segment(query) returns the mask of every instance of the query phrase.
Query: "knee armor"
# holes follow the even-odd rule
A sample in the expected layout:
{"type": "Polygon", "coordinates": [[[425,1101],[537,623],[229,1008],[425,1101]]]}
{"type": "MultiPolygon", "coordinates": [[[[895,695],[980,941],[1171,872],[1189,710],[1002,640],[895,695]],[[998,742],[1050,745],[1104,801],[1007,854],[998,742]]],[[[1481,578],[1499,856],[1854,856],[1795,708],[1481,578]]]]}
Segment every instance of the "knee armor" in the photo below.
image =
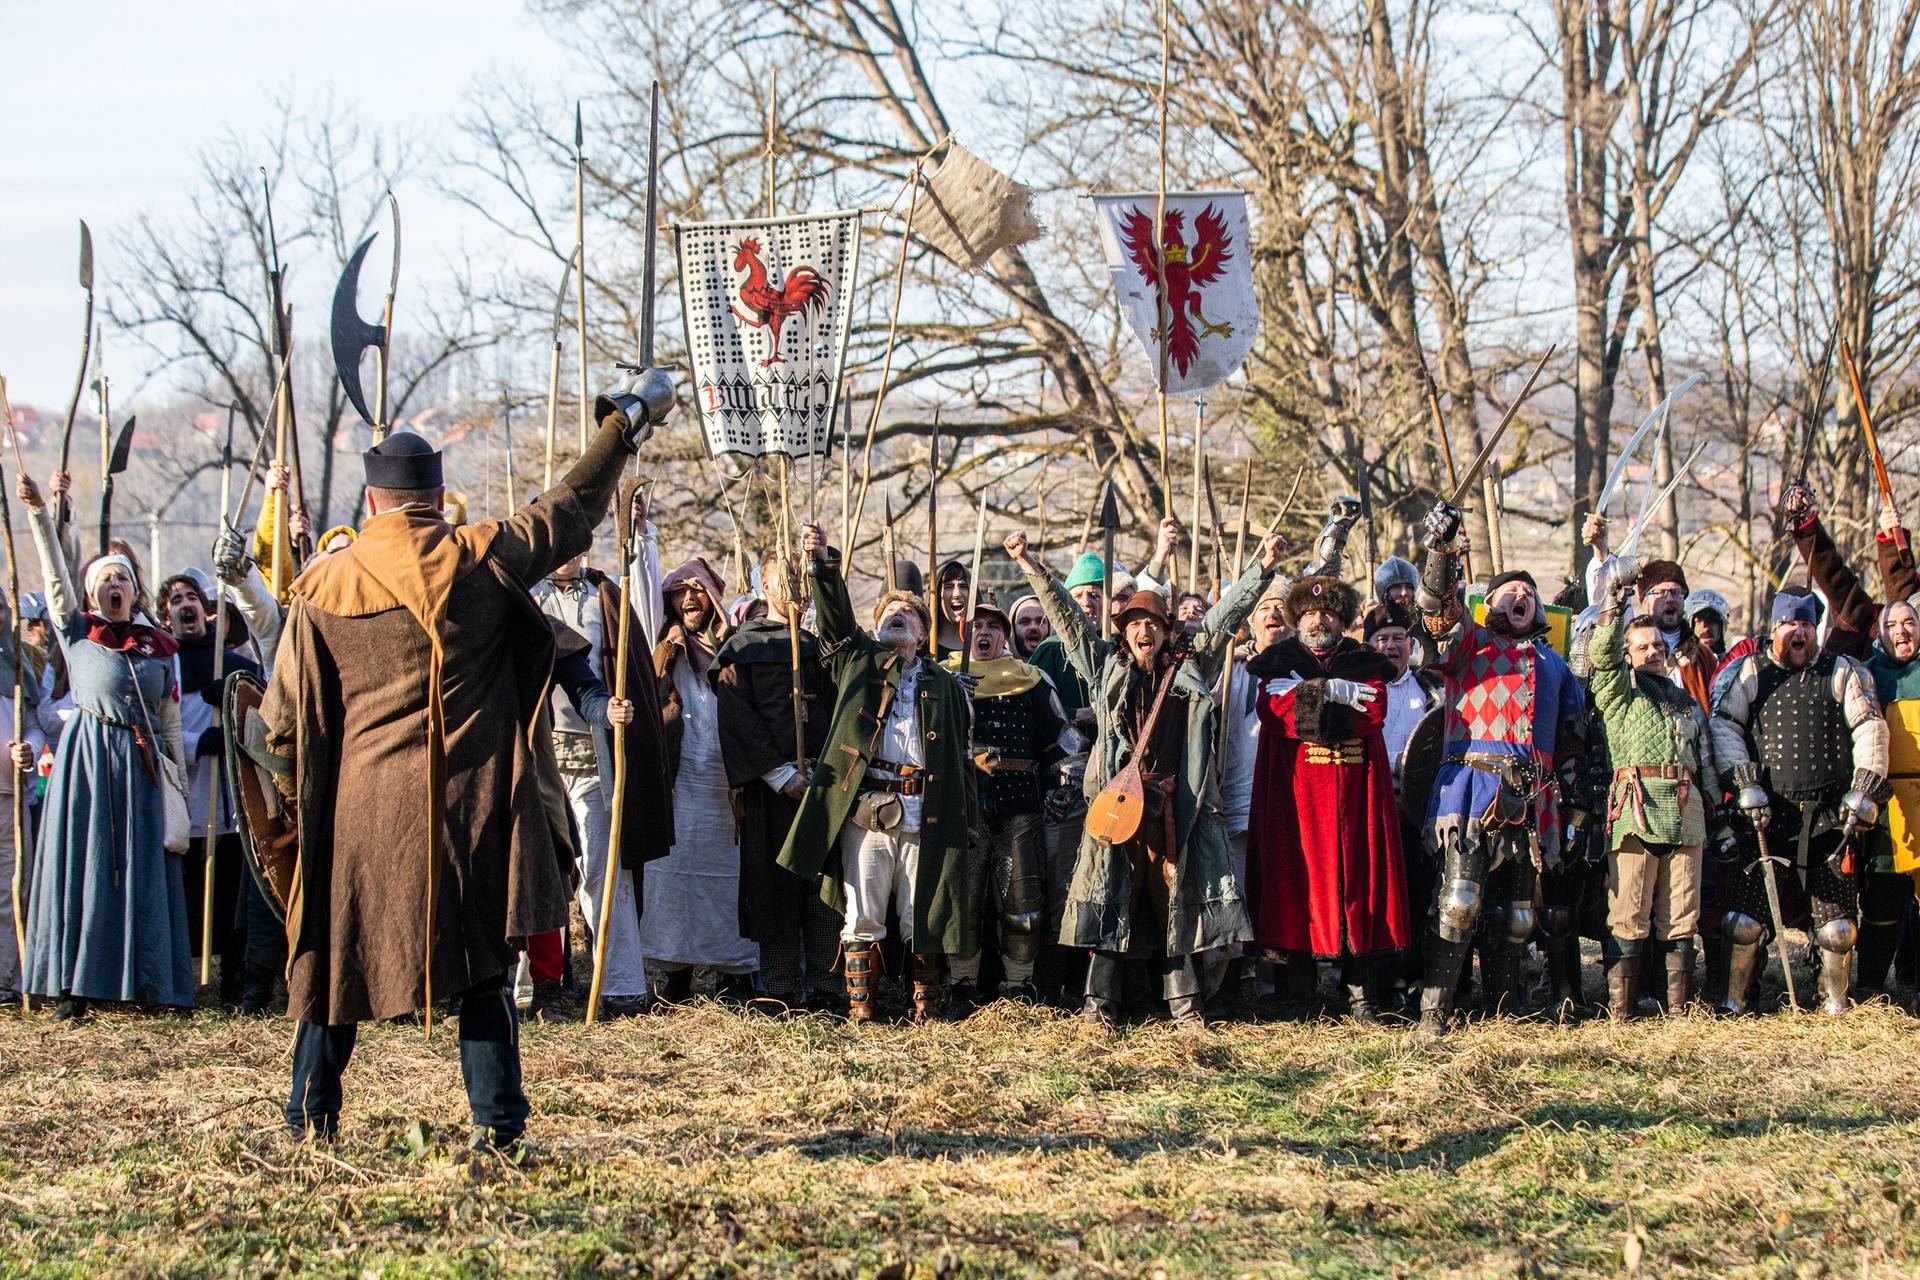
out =
{"type": "Polygon", "coordinates": [[[1840,916],[1820,926],[1814,931],[1814,939],[1821,950],[1830,952],[1845,953],[1853,951],[1858,938],[1858,930],[1853,920],[1840,916]]]}
{"type": "Polygon", "coordinates": [[[1536,919],[1535,910],[1531,904],[1516,903],[1505,911],[1506,927],[1505,940],[1516,947],[1523,947],[1531,938],[1535,927],[1536,919]]]}
{"type": "Polygon", "coordinates": [[[1741,946],[1752,945],[1762,941],[1765,935],[1765,926],[1759,921],[1741,912],[1729,911],[1722,920],[1722,938],[1731,945],[1741,946]]]}
{"type": "Polygon", "coordinates": [[[1537,928],[1542,936],[1548,939],[1557,940],[1571,937],[1576,929],[1573,910],[1570,906],[1553,905],[1540,908],[1538,912],[1537,928]]]}
{"type": "Polygon", "coordinates": [[[1438,900],[1438,932],[1443,939],[1453,942],[1464,942],[1472,935],[1483,906],[1482,887],[1471,879],[1452,879],[1444,885],[1438,900]]]}

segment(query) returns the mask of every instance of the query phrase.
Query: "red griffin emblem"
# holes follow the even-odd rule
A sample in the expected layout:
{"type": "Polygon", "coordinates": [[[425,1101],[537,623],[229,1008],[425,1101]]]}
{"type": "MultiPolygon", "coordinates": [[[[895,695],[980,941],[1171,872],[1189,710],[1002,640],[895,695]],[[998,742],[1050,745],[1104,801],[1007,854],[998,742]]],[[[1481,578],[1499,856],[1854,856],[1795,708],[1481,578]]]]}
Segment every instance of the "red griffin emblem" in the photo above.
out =
{"type": "Polygon", "coordinates": [[[772,285],[766,268],[759,257],[761,246],[756,239],[750,237],[740,240],[732,268],[747,274],[738,291],[740,302],[754,314],[745,314],[739,306],[731,306],[732,313],[748,327],[771,328],[773,343],[770,356],[759,362],[763,368],[783,360],[778,351],[781,326],[789,316],[801,315],[825,304],[829,288],[828,282],[811,266],[797,265],[779,287],[772,285]]]}
{"type": "MultiPolygon", "coordinates": [[[[1184,241],[1184,212],[1170,208],[1166,210],[1163,236],[1166,292],[1163,311],[1169,318],[1167,358],[1183,378],[1197,355],[1199,335],[1231,336],[1232,325],[1209,322],[1201,311],[1201,289],[1219,280],[1230,257],[1231,242],[1222,216],[1210,202],[1195,219],[1196,242],[1190,247],[1184,241]]],[[[1153,241],[1151,213],[1135,205],[1121,220],[1120,229],[1124,247],[1147,285],[1158,290],[1160,265],[1153,241]]],[[[1162,338],[1157,325],[1150,336],[1157,342],[1162,338]]]]}

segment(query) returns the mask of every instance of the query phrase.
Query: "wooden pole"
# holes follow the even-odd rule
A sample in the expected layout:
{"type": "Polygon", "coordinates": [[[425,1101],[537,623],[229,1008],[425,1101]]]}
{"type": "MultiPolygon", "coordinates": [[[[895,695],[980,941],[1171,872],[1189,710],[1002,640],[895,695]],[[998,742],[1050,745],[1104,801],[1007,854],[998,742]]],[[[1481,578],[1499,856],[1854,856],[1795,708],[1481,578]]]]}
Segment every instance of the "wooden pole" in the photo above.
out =
{"type": "Polygon", "coordinates": [[[557,401],[562,345],[557,335],[551,349],[547,411],[543,492],[550,490],[553,485],[557,419],[557,401]]]}
{"type": "MultiPolygon", "coordinates": [[[[206,793],[200,982],[204,986],[212,982],[211,963],[214,936],[216,848],[217,840],[220,761],[215,760],[208,770],[206,793]]],[[[216,577],[213,605],[214,613],[213,685],[216,691],[221,689],[224,678],[224,650],[226,631],[226,614],[222,603],[223,591],[216,577]]],[[[223,468],[221,506],[223,516],[231,494],[230,465],[223,468]]],[[[223,699],[214,703],[218,709],[223,699]]]]}
{"type": "MultiPolygon", "coordinates": [[[[289,521],[292,490],[290,486],[283,490],[275,503],[274,540],[271,569],[272,586],[276,600],[285,602],[290,584],[287,574],[291,566],[291,549],[289,541],[289,521]]],[[[272,465],[281,465],[286,457],[288,422],[286,398],[284,394],[277,402],[275,425],[275,444],[272,465]]]]}
{"type": "Polygon", "coordinates": [[[1202,464],[1204,431],[1204,399],[1195,399],[1196,413],[1192,456],[1188,567],[1186,590],[1198,591],[1202,580],[1200,575],[1201,533],[1202,464]]]}
{"type": "Polygon", "coordinates": [[[1504,548],[1497,501],[1498,464],[1490,459],[1481,471],[1482,497],[1488,531],[1490,572],[1496,576],[1504,571],[1504,548]]]}
{"type": "MultiPolygon", "coordinates": [[[[1230,735],[1233,731],[1233,717],[1227,713],[1230,707],[1237,646],[1237,635],[1229,640],[1223,663],[1219,691],[1220,727],[1216,753],[1216,767],[1224,779],[1225,761],[1230,735]]],[[[1237,581],[1242,571],[1245,537],[1249,513],[1252,461],[1249,457],[1244,463],[1242,488],[1239,505],[1239,516],[1230,568],[1231,581],[1237,581]]],[[[1223,600],[1227,584],[1222,583],[1220,594],[1223,600]]]]}
{"type": "MultiPolygon", "coordinates": [[[[25,981],[27,949],[22,903],[24,882],[26,808],[23,776],[10,759],[5,764],[12,782],[13,862],[11,881],[12,918],[16,945],[16,960],[23,1013],[31,1007],[25,981]]],[[[19,605],[19,577],[9,495],[5,491],[4,474],[0,471],[0,530],[4,531],[13,644],[12,742],[24,742],[23,691],[23,626],[19,605]]],[[[0,376],[0,409],[19,475],[25,475],[4,378],[0,376]]]]}
{"type": "Polygon", "coordinates": [[[927,541],[928,569],[925,585],[931,622],[928,628],[927,645],[929,656],[937,658],[937,633],[943,612],[939,579],[937,512],[937,499],[939,468],[939,443],[940,409],[936,407],[929,435],[929,480],[927,497],[928,519],[928,534],[927,541]]]}
{"type": "MultiPolygon", "coordinates": [[[[626,725],[612,724],[613,788],[606,858],[594,942],[594,962],[585,1021],[592,1025],[598,1018],[604,981],[612,907],[620,870],[620,854],[624,828],[624,807],[628,778],[624,747],[626,725]]],[[[627,699],[631,622],[634,612],[634,593],[641,585],[632,570],[634,540],[644,520],[644,513],[632,513],[626,538],[618,549],[622,578],[620,615],[617,630],[613,692],[615,699],[627,699]]]]}
{"type": "Polygon", "coordinates": [[[1166,246],[1166,208],[1168,177],[1167,142],[1169,61],[1170,57],[1169,0],[1160,0],[1161,61],[1159,95],[1158,191],[1155,216],[1158,340],[1158,400],[1159,446],[1164,516],[1174,515],[1170,471],[1167,389],[1169,370],[1169,341],[1170,315],[1168,307],[1165,258],[1166,246]]]}
{"type": "Polygon", "coordinates": [[[865,435],[863,475],[846,545],[842,550],[844,570],[857,542],[871,480],[874,439],[890,380],[912,233],[917,203],[921,168],[917,163],[909,176],[910,197],[901,239],[901,247],[879,381],[865,435]]]}

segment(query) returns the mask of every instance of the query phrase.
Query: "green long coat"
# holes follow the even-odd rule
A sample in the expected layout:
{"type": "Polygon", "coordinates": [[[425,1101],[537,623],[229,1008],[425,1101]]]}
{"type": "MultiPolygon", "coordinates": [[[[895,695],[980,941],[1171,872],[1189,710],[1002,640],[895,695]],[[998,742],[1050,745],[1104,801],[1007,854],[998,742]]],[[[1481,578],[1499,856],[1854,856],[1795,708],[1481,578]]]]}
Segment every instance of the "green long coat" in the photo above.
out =
{"type": "MultiPolygon", "coordinates": [[[[1192,656],[1178,665],[1162,716],[1182,716],[1186,727],[1175,800],[1176,832],[1180,853],[1164,939],[1134,938],[1129,910],[1132,895],[1131,866],[1123,847],[1110,846],[1082,833],[1059,939],[1062,945],[1147,954],[1188,955],[1252,938],[1219,812],[1219,791],[1214,765],[1218,713],[1211,688],[1232,639],[1263,593],[1272,574],[1256,565],[1235,582],[1202,621],[1192,656]]],[[[1131,659],[1104,640],[1054,576],[1027,576],[1072,664],[1095,695],[1097,743],[1090,751],[1083,790],[1090,801],[1125,764],[1132,745],[1121,725],[1131,659]]]]}
{"type": "MultiPolygon", "coordinates": [[[[879,713],[884,690],[898,690],[902,659],[857,627],[835,551],[808,566],[821,654],[836,690],[831,726],[822,754],[778,858],[780,865],[802,876],[822,878],[822,899],[844,912],[844,875],[838,843],[880,733],[879,713]]],[[[970,721],[968,697],[957,679],[922,656],[916,683],[925,766],[919,857],[914,888],[913,949],[919,953],[969,954],[979,946],[979,923],[968,897],[965,862],[969,822],[975,803],[974,781],[966,753],[970,721]]]]}

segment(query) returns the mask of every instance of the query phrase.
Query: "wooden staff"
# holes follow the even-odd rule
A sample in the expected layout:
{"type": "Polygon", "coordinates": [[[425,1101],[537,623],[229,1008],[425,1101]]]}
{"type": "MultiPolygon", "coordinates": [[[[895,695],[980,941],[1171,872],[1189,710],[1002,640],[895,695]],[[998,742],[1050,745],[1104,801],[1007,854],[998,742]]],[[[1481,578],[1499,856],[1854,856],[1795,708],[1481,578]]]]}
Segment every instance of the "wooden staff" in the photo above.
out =
{"type": "Polygon", "coordinates": [[[857,540],[871,483],[874,440],[890,380],[917,201],[923,158],[911,171],[909,177],[909,202],[904,225],[879,382],[865,435],[863,476],[843,557],[851,557],[857,540]]]}
{"type": "MultiPolygon", "coordinates": [[[[1224,778],[1225,760],[1232,730],[1231,694],[1237,646],[1237,633],[1227,639],[1227,652],[1223,661],[1219,698],[1219,732],[1216,750],[1216,765],[1220,777],[1224,778]]],[[[1244,464],[1242,489],[1240,497],[1238,526],[1236,531],[1231,566],[1231,580],[1237,582],[1242,570],[1245,536],[1249,514],[1252,461],[1249,457],[1244,464]]],[[[1228,585],[1222,582],[1220,593],[1222,600],[1228,585]]]]}
{"type": "Polygon", "coordinates": [[[552,489],[557,427],[557,404],[564,325],[562,312],[566,298],[568,279],[580,250],[577,244],[573,255],[567,260],[555,300],[553,322],[546,418],[544,492],[552,489]]]}
{"type": "Polygon", "coordinates": [[[1170,314],[1167,301],[1165,219],[1168,179],[1167,139],[1168,127],[1168,91],[1170,51],[1169,0],[1161,0],[1159,18],[1161,45],[1160,82],[1158,100],[1159,121],[1158,166],[1159,179],[1154,229],[1158,332],[1158,399],[1159,447],[1164,515],[1171,517],[1174,513],[1171,485],[1167,391],[1169,375],[1169,342],[1170,314]]]}
{"type": "MultiPolygon", "coordinates": [[[[624,826],[624,807],[628,773],[625,752],[625,724],[612,724],[613,790],[606,858],[595,936],[594,964],[585,1019],[589,1025],[597,1021],[604,981],[612,907],[620,869],[620,852],[624,826]]],[[[634,591],[641,585],[632,569],[634,539],[645,518],[644,509],[649,504],[643,497],[641,513],[630,513],[627,535],[619,549],[621,571],[625,574],[621,592],[621,610],[617,631],[613,697],[626,700],[631,623],[634,611],[634,591]]]]}
{"type": "Polygon", "coordinates": [[[1867,400],[1848,341],[1842,339],[1839,345],[1859,413],[1860,421],[1881,494],[1893,517],[1901,544],[1905,545],[1906,537],[1889,477],[1871,420],[1867,400]]]}
{"type": "MultiPolygon", "coordinates": [[[[1449,491],[1458,490],[1459,482],[1449,437],[1440,408],[1437,387],[1421,358],[1421,372],[1425,386],[1425,395],[1431,419],[1439,444],[1444,465],[1447,474],[1449,491]]],[[[1470,550],[1462,555],[1462,565],[1466,581],[1473,580],[1471,554],[1470,550]]]]}
{"type": "MultiPolygon", "coordinates": [[[[214,933],[218,787],[221,763],[216,759],[207,770],[204,849],[204,870],[200,983],[204,985],[211,983],[211,961],[214,933]]],[[[213,686],[217,692],[223,685],[226,629],[226,614],[223,604],[223,590],[216,576],[213,606],[214,612],[213,686]]],[[[221,507],[223,528],[231,495],[231,444],[224,450],[221,483],[221,507]]],[[[217,710],[223,703],[223,699],[214,704],[217,710]]]]}
{"type": "Polygon", "coordinates": [[[791,482],[791,456],[782,452],[780,476],[781,528],[781,572],[785,574],[788,588],[787,624],[790,647],[791,695],[794,722],[795,769],[804,777],[807,772],[805,761],[805,737],[806,721],[800,638],[800,584],[794,571],[796,566],[790,486],[791,482]]]}
{"type": "Polygon", "coordinates": [[[1204,399],[1195,399],[1196,415],[1192,459],[1192,479],[1190,511],[1188,570],[1185,588],[1190,591],[1198,591],[1200,583],[1202,468],[1204,429],[1204,399]]]}
{"type": "MultiPolygon", "coordinates": [[[[19,605],[19,578],[9,496],[0,470],[0,529],[3,533],[8,575],[13,645],[12,742],[24,742],[23,689],[23,626],[19,605]]],[[[10,759],[5,763],[12,780],[12,838],[14,859],[11,879],[12,913],[23,1013],[31,1008],[25,981],[27,949],[22,902],[24,880],[26,808],[23,776],[10,759]]],[[[0,407],[19,475],[25,475],[4,378],[0,376],[0,407]]]]}
{"type": "Polygon", "coordinates": [[[927,498],[928,514],[928,572],[925,584],[931,622],[928,628],[927,645],[929,657],[937,657],[937,630],[943,611],[940,596],[937,526],[937,499],[939,464],[939,441],[940,409],[936,407],[929,435],[929,481],[927,498]]]}

